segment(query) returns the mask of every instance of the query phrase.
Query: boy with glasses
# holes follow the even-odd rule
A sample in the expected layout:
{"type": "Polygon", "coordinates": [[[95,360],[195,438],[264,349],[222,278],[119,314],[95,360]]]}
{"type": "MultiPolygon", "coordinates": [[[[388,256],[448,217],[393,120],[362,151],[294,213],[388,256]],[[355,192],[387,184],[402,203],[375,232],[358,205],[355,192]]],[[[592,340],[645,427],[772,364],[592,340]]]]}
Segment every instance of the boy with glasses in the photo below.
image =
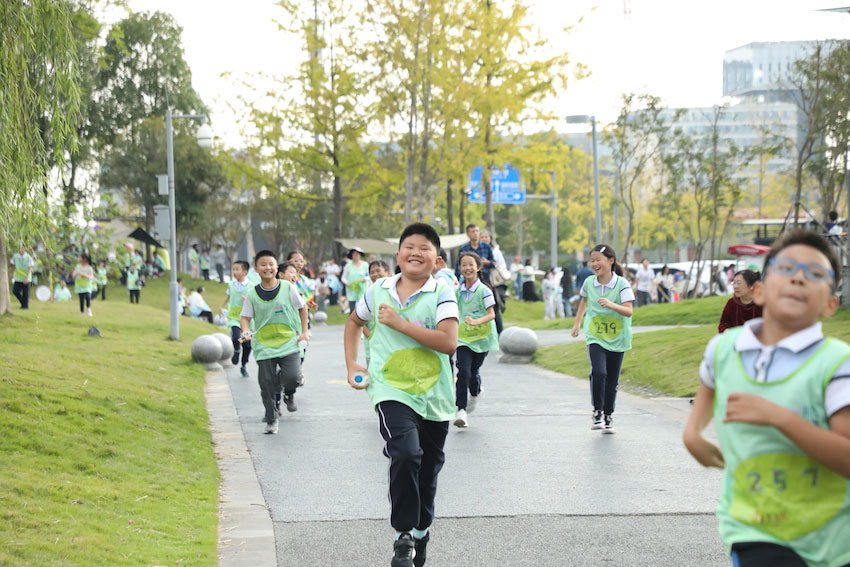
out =
{"type": "Polygon", "coordinates": [[[682,440],[699,463],[726,469],[717,513],[721,537],[730,551],[734,566],[809,567],[850,566],[850,414],[850,346],[838,340],[824,338],[818,318],[831,316],[839,305],[835,292],[840,276],[840,264],[830,244],[815,232],[793,231],[776,240],[766,259],[764,277],[753,288],[754,301],[763,307],[763,316],[727,330],[710,341],[700,369],[701,384],[682,440]],[[720,448],[704,438],[701,433],[714,417],[720,448]]]}

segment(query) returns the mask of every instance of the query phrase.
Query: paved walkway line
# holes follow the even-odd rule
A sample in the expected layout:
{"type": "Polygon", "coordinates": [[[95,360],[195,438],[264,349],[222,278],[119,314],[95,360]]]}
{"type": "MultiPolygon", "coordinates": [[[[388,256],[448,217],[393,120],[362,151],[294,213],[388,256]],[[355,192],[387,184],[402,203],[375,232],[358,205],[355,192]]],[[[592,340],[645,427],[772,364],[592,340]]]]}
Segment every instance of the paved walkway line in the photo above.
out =
{"type": "Polygon", "coordinates": [[[277,564],[274,529],[244,436],[224,370],[207,372],[204,389],[214,450],[221,475],[219,509],[219,533],[218,550],[220,567],[247,567],[272,566],[277,564]]]}

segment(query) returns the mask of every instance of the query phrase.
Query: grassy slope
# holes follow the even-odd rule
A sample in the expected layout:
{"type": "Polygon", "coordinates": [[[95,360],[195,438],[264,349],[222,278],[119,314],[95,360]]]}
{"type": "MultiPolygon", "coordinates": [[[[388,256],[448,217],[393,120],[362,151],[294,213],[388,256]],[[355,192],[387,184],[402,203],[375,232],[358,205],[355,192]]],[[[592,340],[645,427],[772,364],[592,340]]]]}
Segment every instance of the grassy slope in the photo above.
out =
{"type": "MultiPolygon", "coordinates": [[[[633,339],[633,349],[626,354],[620,382],[627,391],[646,395],[693,396],[699,384],[698,369],[707,343],[716,333],[716,327],[713,323],[690,329],[675,329],[635,335],[633,339]]],[[[535,355],[534,362],[546,368],[580,377],[587,377],[589,369],[584,343],[541,348],[535,355]]],[[[840,309],[836,315],[824,321],[824,332],[826,336],[835,337],[850,342],[850,310],[840,309]]],[[[679,324],[689,324],[700,321],[701,307],[684,305],[687,311],[678,316],[671,306],[667,317],[657,317],[657,324],[670,324],[677,319],[679,324]]],[[[648,311],[655,307],[647,307],[635,312],[648,311]]]]}
{"type": "Polygon", "coordinates": [[[0,318],[0,477],[0,565],[214,565],[216,561],[218,472],[209,436],[203,391],[204,369],[189,359],[189,345],[196,336],[216,330],[203,322],[181,318],[181,342],[166,341],[169,328],[167,311],[146,306],[157,294],[152,290],[142,291],[142,306],[130,305],[113,285],[107,302],[93,302],[94,318],[80,317],[75,303],[53,304],[33,303],[31,310],[0,318]],[[87,330],[94,323],[105,337],[88,338],[87,330]]]}
{"type": "MultiPolygon", "coordinates": [[[[202,285],[205,289],[204,295],[214,314],[217,313],[225,297],[226,285],[211,281],[191,280],[187,274],[179,274],[188,292],[202,285]]],[[[167,277],[150,280],[142,291],[141,296],[141,302],[169,311],[169,282],[167,277]]],[[[327,306],[328,319],[327,324],[332,325],[340,325],[344,323],[347,316],[342,314],[338,306],[327,306]]],[[[110,291],[121,293],[121,291],[113,287],[110,291]]],[[[123,300],[126,293],[121,295],[123,300]]]]}

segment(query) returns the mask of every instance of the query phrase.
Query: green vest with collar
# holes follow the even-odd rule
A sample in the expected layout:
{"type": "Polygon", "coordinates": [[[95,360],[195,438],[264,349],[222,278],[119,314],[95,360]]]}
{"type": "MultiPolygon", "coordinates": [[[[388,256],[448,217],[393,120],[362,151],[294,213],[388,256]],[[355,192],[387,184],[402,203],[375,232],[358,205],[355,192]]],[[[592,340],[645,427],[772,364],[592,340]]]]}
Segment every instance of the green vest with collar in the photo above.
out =
{"type": "Polygon", "coordinates": [[[350,303],[355,302],[361,298],[365,292],[369,275],[369,266],[367,262],[362,262],[359,268],[354,266],[353,261],[348,267],[347,275],[349,280],[357,280],[352,282],[347,285],[346,296],[350,303]]]}
{"type": "Polygon", "coordinates": [[[719,340],[714,354],[715,374],[714,420],[725,463],[723,488],[717,511],[721,536],[727,547],[738,542],[758,541],[778,544],[794,549],[811,567],[836,567],[850,563],[850,481],[812,459],[776,428],[736,422],[724,423],[728,395],[734,392],[754,394],[793,411],[811,423],[824,429],[831,429],[825,409],[825,392],[829,381],[841,364],[850,358],[850,346],[835,339],[826,339],[814,354],[786,378],[771,382],[757,382],[748,376],[733,344],[744,328],[736,327],[726,331],[719,340]]]}
{"type": "Polygon", "coordinates": [[[485,286],[479,280],[478,285],[468,301],[463,299],[462,287],[458,287],[455,292],[458,304],[459,313],[458,346],[465,346],[477,353],[481,353],[499,349],[498,335],[494,320],[480,325],[470,325],[464,322],[466,315],[476,319],[480,318],[487,314],[487,309],[484,304],[483,290],[485,286]]]}
{"type": "Polygon", "coordinates": [[[98,284],[102,286],[106,286],[108,282],[108,269],[98,267],[97,272],[98,284]]]}
{"type": "Polygon", "coordinates": [[[378,306],[383,303],[393,306],[402,318],[417,325],[430,329],[436,329],[437,304],[444,285],[439,283],[434,292],[421,292],[413,304],[401,309],[397,308],[388,290],[382,286],[387,278],[376,280],[371,289],[374,325],[370,342],[369,385],[367,389],[374,407],[382,401],[397,401],[408,406],[425,419],[431,421],[447,421],[454,418],[455,412],[454,386],[448,355],[429,349],[410,337],[376,321],[378,306]]]}
{"type": "Polygon", "coordinates": [[[603,308],[599,303],[599,299],[604,297],[617,304],[622,304],[621,297],[622,286],[629,285],[623,277],[617,276],[617,283],[605,294],[600,294],[596,286],[597,276],[587,277],[583,285],[586,292],[586,311],[583,324],[587,344],[598,344],[607,350],[613,352],[624,352],[631,349],[631,317],[625,317],[611,309],[603,308]]]}
{"type": "Polygon", "coordinates": [[[302,331],[301,320],[298,312],[292,304],[290,296],[290,285],[288,281],[281,280],[277,295],[273,299],[266,301],[259,296],[255,286],[249,289],[247,295],[252,305],[254,330],[252,337],[252,347],[256,361],[282,357],[300,351],[297,342],[302,331]]]}

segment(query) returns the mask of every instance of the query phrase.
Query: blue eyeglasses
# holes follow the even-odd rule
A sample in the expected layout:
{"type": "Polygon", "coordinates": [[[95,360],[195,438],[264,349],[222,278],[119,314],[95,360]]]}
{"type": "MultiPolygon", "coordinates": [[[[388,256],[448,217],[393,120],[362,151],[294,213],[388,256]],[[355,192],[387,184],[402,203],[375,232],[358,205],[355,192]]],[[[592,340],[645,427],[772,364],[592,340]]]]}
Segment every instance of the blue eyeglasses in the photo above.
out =
{"type": "Polygon", "coordinates": [[[818,283],[828,283],[832,285],[834,281],[834,271],[816,263],[806,264],[801,263],[789,258],[772,258],[768,264],[775,273],[788,277],[792,276],[802,269],[806,279],[818,283]]]}

